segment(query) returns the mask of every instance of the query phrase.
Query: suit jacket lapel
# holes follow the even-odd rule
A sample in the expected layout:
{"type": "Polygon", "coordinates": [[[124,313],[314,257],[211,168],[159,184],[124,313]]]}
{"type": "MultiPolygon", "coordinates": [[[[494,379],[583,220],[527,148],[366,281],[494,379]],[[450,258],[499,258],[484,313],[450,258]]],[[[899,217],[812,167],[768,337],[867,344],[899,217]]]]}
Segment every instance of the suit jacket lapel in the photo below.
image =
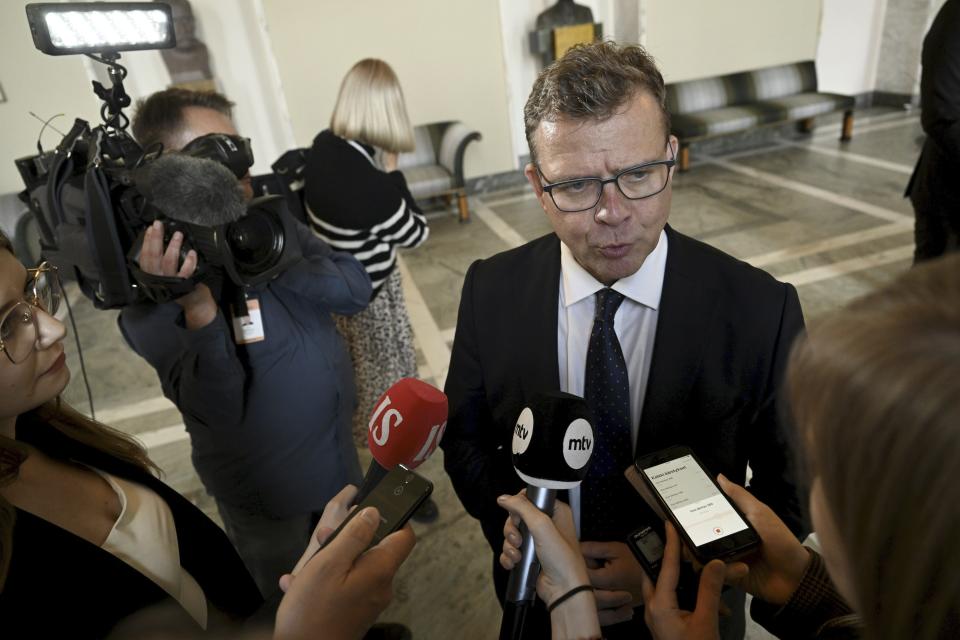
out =
{"type": "Polygon", "coordinates": [[[704,280],[710,275],[695,268],[685,247],[686,239],[667,225],[666,229],[668,241],[668,252],[654,347],[635,453],[653,451],[676,442],[675,430],[681,427],[688,395],[700,371],[704,347],[714,321],[719,295],[716,289],[704,280]]]}

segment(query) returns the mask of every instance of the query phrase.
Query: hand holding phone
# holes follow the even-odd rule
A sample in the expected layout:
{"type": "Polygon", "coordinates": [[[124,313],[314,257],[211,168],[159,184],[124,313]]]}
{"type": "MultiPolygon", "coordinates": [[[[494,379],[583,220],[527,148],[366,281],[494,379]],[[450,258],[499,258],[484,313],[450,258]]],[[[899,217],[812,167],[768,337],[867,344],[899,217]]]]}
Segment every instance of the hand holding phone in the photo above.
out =
{"type": "Polygon", "coordinates": [[[297,575],[288,578],[284,596],[278,609],[273,637],[277,639],[323,637],[360,638],[392,599],[392,580],[400,566],[410,554],[416,540],[411,530],[399,531],[368,551],[372,539],[381,522],[374,508],[355,509],[356,515],[344,529],[345,533],[303,566],[297,575]]]}
{"type": "Polygon", "coordinates": [[[676,446],[638,457],[632,470],[627,471],[627,478],[654,507],[672,523],[695,558],[703,565],[713,559],[732,560],[748,554],[760,545],[760,537],[741,511],[727,497],[690,448],[682,446],[676,446]]]}
{"type": "Polygon", "coordinates": [[[773,511],[744,488],[728,480],[721,475],[719,479],[720,486],[745,515],[760,536],[762,543],[757,552],[742,560],[749,567],[749,574],[734,583],[749,593],[771,604],[785,605],[801,582],[810,560],[810,553],[797,539],[787,526],[773,511]]]}
{"type": "Polygon", "coordinates": [[[342,523],[327,539],[319,549],[326,547],[340,532],[357,513],[370,506],[376,507],[380,515],[381,522],[375,533],[370,546],[375,546],[388,535],[402,528],[417,509],[432,494],[433,486],[429,480],[402,465],[396,465],[376,486],[365,499],[361,501],[342,523]]]}

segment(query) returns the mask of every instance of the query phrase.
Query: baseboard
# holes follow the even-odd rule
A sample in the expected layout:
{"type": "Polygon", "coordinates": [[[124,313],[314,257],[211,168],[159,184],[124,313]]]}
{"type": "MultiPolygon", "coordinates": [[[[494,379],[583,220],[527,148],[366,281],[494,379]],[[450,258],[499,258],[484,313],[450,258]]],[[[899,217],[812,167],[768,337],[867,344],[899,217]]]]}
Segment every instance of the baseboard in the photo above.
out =
{"type": "Polygon", "coordinates": [[[468,194],[475,195],[480,195],[496,191],[499,191],[524,186],[528,183],[522,169],[471,178],[465,180],[465,188],[468,194]]]}
{"type": "Polygon", "coordinates": [[[870,93],[870,103],[866,106],[885,106],[902,108],[906,106],[919,106],[919,96],[909,94],[897,93],[882,91],[874,91],[870,93]]]}

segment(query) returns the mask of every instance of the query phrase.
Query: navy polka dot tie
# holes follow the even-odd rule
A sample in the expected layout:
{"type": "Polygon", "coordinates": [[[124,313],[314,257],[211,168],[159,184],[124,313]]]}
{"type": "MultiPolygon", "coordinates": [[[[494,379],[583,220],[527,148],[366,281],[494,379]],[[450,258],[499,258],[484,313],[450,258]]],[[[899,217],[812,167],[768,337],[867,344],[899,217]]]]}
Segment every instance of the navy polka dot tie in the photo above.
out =
{"type": "Polygon", "coordinates": [[[629,375],[621,347],[614,330],[614,316],[625,296],[607,287],[596,293],[596,311],[588,348],[585,374],[584,397],[594,416],[594,428],[597,440],[590,469],[582,485],[581,530],[583,540],[602,540],[619,539],[625,535],[627,505],[633,503],[632,489],[624,476],[624,471],[633,461],[631,437],[630,395],[629,375]]]}

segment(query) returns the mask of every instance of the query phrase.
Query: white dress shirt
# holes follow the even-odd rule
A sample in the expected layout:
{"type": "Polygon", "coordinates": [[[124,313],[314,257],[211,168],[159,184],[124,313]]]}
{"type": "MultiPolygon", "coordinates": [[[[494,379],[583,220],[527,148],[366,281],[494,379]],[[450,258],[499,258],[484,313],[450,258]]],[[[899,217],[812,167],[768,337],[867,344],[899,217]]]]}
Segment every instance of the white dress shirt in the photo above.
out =
{"type": "MultiPolygon", "coordinates": [[[[631,441],[635,449],[650,368],[664,278],[668,244],[665,232],[661,231],[658,244],[635,273],[614,283],[611,288],[626,296],[614,316],[614,329],[621,346],[629,376],[631,441]]],[[[558,359],[561,391],[582,397],[584,393],[586,359],[595,313],[595,293],[604,287],[577,262],[569,248],[561,242],[561,270],[558,311],[558,359]]],[[[579,535],[580,525],[580,488],[570,490],[570,503],[579,535]]]]}

